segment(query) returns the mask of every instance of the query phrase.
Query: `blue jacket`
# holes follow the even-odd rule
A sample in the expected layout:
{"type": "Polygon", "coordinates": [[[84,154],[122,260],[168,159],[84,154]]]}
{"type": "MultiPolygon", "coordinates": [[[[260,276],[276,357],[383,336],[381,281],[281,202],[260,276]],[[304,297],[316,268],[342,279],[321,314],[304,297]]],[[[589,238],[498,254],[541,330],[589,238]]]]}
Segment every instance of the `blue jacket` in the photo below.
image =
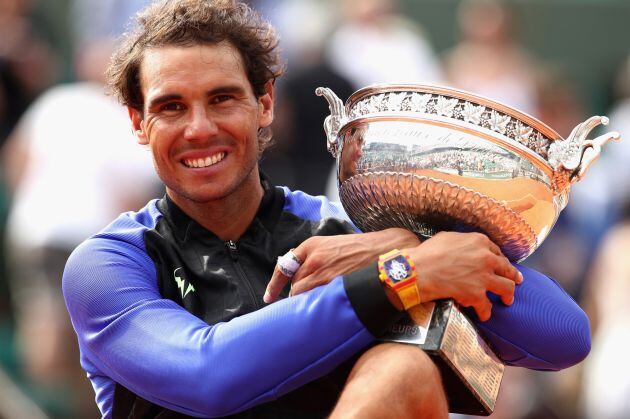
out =
{"type": "MultiPolygon", "coordinates": [[[[112,417],[122,397],[114,401],[120,389],[152,405],[193,416],[212,417],[234,414],[268,403],[328,373],[374,342],[374,338],[400,317],[386,299],[374,268],[337,278],[325,286],[266,306],[261,300],[277,257],[314,234],[338,234],[350,227],[341,207],[322,198],[267,185],[261,207],[251,227],[237,243],[225,243],[190,219],[167,198],[151,202],[139,212],[126,213],[77,248],[68,261],[63,279],[63,291],[81,351],[81,363],[94,387],[97,403],[104,417],[112,417]]],[[[582,309],[551,279],[530,269],[519,267],[525,281],[516,288],[514,305],[507,307],[494,296],[492,318],[484,323],[473,320],[506,364],[542,370],[559,370],[581,361],[590,350],[589,322],[582,309]]]]}

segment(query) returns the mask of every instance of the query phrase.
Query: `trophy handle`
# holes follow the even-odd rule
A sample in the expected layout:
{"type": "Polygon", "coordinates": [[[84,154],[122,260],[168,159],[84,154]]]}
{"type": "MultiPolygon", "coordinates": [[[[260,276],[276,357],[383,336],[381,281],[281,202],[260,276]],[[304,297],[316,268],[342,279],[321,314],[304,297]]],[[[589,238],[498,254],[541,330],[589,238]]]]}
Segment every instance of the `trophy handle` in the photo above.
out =
{"type": "Polygon", "coordinates": [[[330,88],[319,87],[315,90],[316,96],[323,96],[328,102],[331,115],[327,116],[324,121],[324,127],[327,137],[327,150],[335,157],[337,157],[339,152],[339,142],[338,135],[341,128],[347,120],[344,104],[330,88]]]}
{"type": "Polygon", "coordinates": [[[609,119],[604,116],[594,116],[575,127],[567,139],[563,140],[555,141],[550,145],[548,153],[548,160],[556,172],[556,175],[560,175],[568,180],[560,189],[565,189],[571,184],[581,180],[587,171],[593,163],[600,155],[602,146],[612,140],[617,141],[620,139],[619,133],[614,131],[605,134],[591,140],[586,138],[591,131],[598,125],[608,125],[609,119]]]}

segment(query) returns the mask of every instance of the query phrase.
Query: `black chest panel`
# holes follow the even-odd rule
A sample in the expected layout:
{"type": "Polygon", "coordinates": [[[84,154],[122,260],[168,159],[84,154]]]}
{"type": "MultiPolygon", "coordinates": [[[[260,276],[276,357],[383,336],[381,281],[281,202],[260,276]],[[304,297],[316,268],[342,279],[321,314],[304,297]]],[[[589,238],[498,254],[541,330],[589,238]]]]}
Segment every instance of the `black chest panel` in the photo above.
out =
{"type": "MultiPolygon", "coordinates": [[[[262,308],[265,289],[275,267],[277,258],[313,235],[347,234],[354,231],[348,222],[331,218],[315,222],[301,219],[293,214],[284,211],[284,193],[282,189],[271,187],[263,182],[265,193],[256,217],[244,235],[236,242],[224,242],[191,219],[166,197],[158,202],[158,207],[164,216],[158,223],[155,229],[145,232],[146,251],[155,263],[159,290],[163,297],[174,301],[210,325],[226,321],[262,308]]],[[[333,374],[303,387],[274,402],[265,404],[235,416],[244,418],[319,417],[325,416],[333,404],[347,372],[347,368],[342,368],[333,374]]],[[[118,384],[115,392],[113,418],[178,418],[186,416],[155,405],[141,398],[122,386],[118,384]]],[[[289,289],[287,285],[280,297],[287,297],[289,289]]]]}

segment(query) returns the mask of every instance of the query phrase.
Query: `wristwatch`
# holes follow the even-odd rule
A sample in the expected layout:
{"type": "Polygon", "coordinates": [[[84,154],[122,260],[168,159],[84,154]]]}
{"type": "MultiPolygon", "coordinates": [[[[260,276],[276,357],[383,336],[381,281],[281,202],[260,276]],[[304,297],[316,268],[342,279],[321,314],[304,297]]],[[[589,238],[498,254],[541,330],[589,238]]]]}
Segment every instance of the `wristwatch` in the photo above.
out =
{"type": "Polygon", "coordinates": [[[395,249],[380,256],[378,262],[379,278],[384,285],[397,294],[403,305],[405,310],[420,304],[421,300],[419,290],[417,283],[417,276],[415,267],[413,261],[406,251],[395,249]]]}

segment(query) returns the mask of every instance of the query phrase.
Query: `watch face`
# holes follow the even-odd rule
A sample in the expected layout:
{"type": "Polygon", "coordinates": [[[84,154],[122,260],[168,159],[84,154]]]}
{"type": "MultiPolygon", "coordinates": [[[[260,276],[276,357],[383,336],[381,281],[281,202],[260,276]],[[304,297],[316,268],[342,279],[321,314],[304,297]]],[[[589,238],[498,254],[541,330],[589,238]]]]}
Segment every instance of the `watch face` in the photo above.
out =
{"type": "Polygon", "coordinates": [[[399,255],[394,258],[384,262],[384,268],[389,278],[395,283],[399,282],[407,278],[410,274],[412,269],[409,263],[405,257],[401,255],[399,255]]]}

